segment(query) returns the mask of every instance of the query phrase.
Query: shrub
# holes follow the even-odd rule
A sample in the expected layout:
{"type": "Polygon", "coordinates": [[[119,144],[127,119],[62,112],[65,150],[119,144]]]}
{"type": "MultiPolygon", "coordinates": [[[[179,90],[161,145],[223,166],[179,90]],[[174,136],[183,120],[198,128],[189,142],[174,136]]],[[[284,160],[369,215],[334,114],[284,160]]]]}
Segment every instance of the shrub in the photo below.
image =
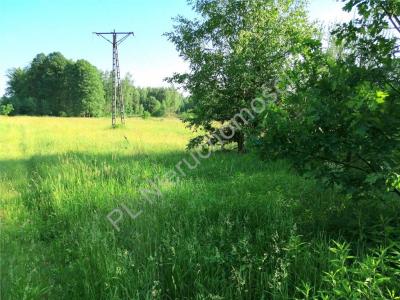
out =
{"type": "Polygon", "coordinates": [[[376,190],[385,191],[385,184],[390,185],[390,189],[396,191],[395,174],[399,174],[400,122],[399,118],[400,106],[397,93],[389,88],[383,89],[374,79],[383,75],[345,61],[335,61],[327,58],[322,60],[321,65],[324,69],[315,80],[311,79],[306,86],[296,88],[296,93],[286,97],[283,104],[271,103],[266,111],[264,121],[265,133],[262,139],[264,144],[262,148],[265,157],[273,158],[282,157],[289,158],[302,172],[311,172],[327,184],[339,186],[345,193],[355,196],[365,196],[376,190]]]}
{"type": "Polygon", "coordinates": [[[0,105],[0,115],[4,115],[7,116],[11,114],[14,110],[14,108],[12,104],[3,104],[5,105],[0,105]]]}
{"type": "Polygon", "coordinates": [[[157,117],[162,117],[166,115],[166,111],[164,106],[162,104],[157,110],[152,113],[152,116],[157,117]]]}
{"type": "Polygon", "coordinates": [[[381,247],[372,251],[363,258],[355,258],[351,253],[350,244],[334,242],[334,245],[330,249],[331,253],[331,257],[329,261],[329,271],[324,273],[322,287],[317,291],[312,291],[311,285],[307,283],[303,284],[303,288],[297,288],[305,299],[399,299],[400,281],[400,260],[399,243],[394,243],[385,248],[381,247]]]}
{"type": "Polygon", "coordinates": [[[151,115],[148,111],[144,111],[142,115],[143,120],[144,119],[147,119],[151,117],[151,115]]]}

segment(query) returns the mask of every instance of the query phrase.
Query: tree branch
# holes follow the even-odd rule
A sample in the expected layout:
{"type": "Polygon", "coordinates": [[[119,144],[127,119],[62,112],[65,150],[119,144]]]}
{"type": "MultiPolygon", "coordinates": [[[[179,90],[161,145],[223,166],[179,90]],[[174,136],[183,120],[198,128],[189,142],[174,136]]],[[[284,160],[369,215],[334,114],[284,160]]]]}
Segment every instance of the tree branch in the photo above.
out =
{"type": "MultiPolygon", "coordinates": [[[[354,169],[367,173],[369,173],[368,171],[364,169],[345,162],[343,162],[331,159],[321,156],[313,156],[314,158],[327,162],[335,163],[346,167],[354,169]]],[[[302,154],[308,155],[307,153],[295,150],[295,152],[302,154]]]]}
{"type": "Polygon", "coordinates": [[[356,154],[359,159],[365,164],[374,172],[376,172],[376,170],[374,166],[366,160],[363,158],[358,154],[356,154]]]}
{"type": "Polygon", "coordinates": [[[387,10],[383,4],[380,5],[380,6],[383,10],[389,19],[392,24],[399,33],[400,33],[400,25],[395,22],[392,17],[394,17],[397,22],[399,21],[397,17],[398,16],[395,16],[387,10]]]}
{"type": "Polygon", "coordinates": [[[395,22],[392,18],[392,16],[389,16],[389,19],[392,24],[396,30],[400,33],[400,25],[395,22]]]}
{"type": "Polygon", "coordinates": [[[400,90],[399,90],[392,85],[388,80],[387,82],[384,83],[386,83],[396,92],[399,94],[400,94],[400,90]]]}
{"type": "Polygon", "coordinates": [[[395,20],[396,20],[400,27],[400,18],[398,16],[394,15],[393,16],[395,20]]]}

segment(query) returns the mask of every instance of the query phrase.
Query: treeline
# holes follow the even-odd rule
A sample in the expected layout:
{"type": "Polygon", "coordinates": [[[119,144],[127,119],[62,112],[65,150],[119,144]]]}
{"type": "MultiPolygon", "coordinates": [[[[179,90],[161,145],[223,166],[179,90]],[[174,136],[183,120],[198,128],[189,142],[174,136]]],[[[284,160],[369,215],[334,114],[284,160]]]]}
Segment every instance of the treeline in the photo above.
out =
{"type": "MultiPolygon", "coordinates": [[[[8,74],[8,82],[5,96],[1,100],[2,114],[23,115],[71,116],[94,117],[109,115],[111,109],[112,81],[111,72],[102,72],[85,60],[74,61],[67,59],[60,52],[55,52],[48,55],[38,54],[26,68],[18,68],[10,70],[8,74]]],[[[174,88],[136,88],[131,77],[128,73],[121,81],[127,115],[141,115],[145,113],[155,116],[163,116],[177,113],[187,110],[189,104],[187,99],[174,88]]]]}
{"type": "Polygon", "coordinates": [[[175,75],[169,80],[181,85],[190,92],[193,103],[193,112],[187,122],[193,127],[207,133],[192,140],[188,147],[219,143],[236,142],[241,153],[249,148],[256,148],[265,159],[289,159],[300,172],[315,175],[323,183],[342,191],[351,198],[376,199],[377,194],[388,191],[400,194],[400,20],[400,3],[395,0],[379,1],[367,0],[363,1],[343,0],[345,11],[357,10],[357,18],[347,23],[336,25],[330,34],[330,43],[328,47],[323,45],[321,32],[307,17],[306,1],[287,0],[283,1],[238,1],[196,0],[193,8],[203,17],[198,21],[179,17],[173,31],[166,35],[174,43],[181,56],[189,62],[190,72],[175,75]],[[252,118],[248,118],[255,99],[261,100],[265,106],[252,118]]]}
{"type": "Polygon", "coordinates": [[[89,117],[102,115],[105,104],[105,99],[103,85],[99,71],[95,67],[85,60],[79,60],[75,62],[67,59],[60,52],[56,52],[48,55],[38,54],[33,60],[27,68],[17,68],[10,71],[8,75],[8,84],[5,97],[3,97],[3,104],[10,104],[14,107],[13,114],[34,115],[65,116],[87,116],[89,117]]]}
{"type": "MultiPolygon", "coordinates": [[[[141,115],[146,112],[147,112],[153,116],[161,116],[170,115],[186,111],[190,108],[189,102],[188,98],[184,97],[180,92],[173,88],[157,87],[135,87],[130,74],[128,73],[121,81],[123,96],[124,102],[125,100],[126,113],[132,115],[141,115]]],[[[113,88],[112,83],[112,76],[111,72],[105,72],[101,74],[106,97],[106,102],[111,103],[112,92],[113,88]]],[[[107,104],[106,112],[110,112],[110,106],[107,104]]]]}

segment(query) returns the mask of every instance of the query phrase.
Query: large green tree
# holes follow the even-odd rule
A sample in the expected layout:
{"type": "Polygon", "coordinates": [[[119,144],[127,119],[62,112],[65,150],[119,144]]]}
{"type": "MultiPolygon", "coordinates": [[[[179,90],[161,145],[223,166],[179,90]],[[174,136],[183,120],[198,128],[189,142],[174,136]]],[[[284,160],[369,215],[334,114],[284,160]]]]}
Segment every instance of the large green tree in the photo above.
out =
{"type": "Polygon", "coordinates": [[[65,94],[65,69],[67,65],[73,63],[68,60],[59,52],[55,52],[45,56],[42,54],[37,55],[28,71],[29,96],[38,100],[39,113],[47,115],[59,115],[59,111],[65,111],[66,108],[64,104],[65,94]]]}
{"type": "Polygon", "coordinates": [[[102,115],[105,102],[103,85],[100,73],[95,67],[85,60],[79,60],[75,63],[70,65],[67,75],[66,86],[68,87],[66,104],[67,104],[68,115],[79,116],[93,117],[102,115]]]}
{"type": "Polygon", "coordinates": [[[14,110],[13,111],[14,114],[36,114],[36,102],[29,95],[28,74],[27,69],[16,68],[9,70],[7,75],[8,79],[8,85],[6,89],[6,96],[3,101],[13,106],[14,110]]]}
{"type": "MultiPolygon", "coordinates": [[[[189,2],[195,11],[199,14],[199,18],[192,20],[179,16],[174,27],[174,31],[166,34],[170,41],[174,43],[179,53],[189,64],[189,72],[176,74],[169,81],[182,85],[190,94],[193,105],[193,118],[188,120],[190,126],[203,129],[210,134],[217,132],[219,126],[229,123],[232,117],[242,109],[249,108],[252,100],[266,92],[273,92],[277,80],[285,70],[291,66],[295,60],[300,59],[304,49],[314,45],[315,29],[308,23],[303,1],[287,0],[263,0],[241,1],[197,0],[189,2]]],[[[233,139],[238,145],[239,152],[244,150],[244,134],[242,130],[236,130],[233,139]]],[[[193,140],[191,145],[196,146],[207,136],[200,136],[193,140]]]]}

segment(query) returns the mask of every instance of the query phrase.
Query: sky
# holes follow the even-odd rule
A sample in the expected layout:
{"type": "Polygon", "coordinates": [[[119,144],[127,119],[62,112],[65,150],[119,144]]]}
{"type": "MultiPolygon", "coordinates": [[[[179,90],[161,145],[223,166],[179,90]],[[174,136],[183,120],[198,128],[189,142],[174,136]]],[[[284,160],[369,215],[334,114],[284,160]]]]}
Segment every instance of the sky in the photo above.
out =
{"type": "MultiPolygon", "coordinates": [[[[111,44],[93,34],[94,31],[133,31],[136,35],[126,40],[119,48],[119,57],[122,74],[131,73],[136,86],[166,86],[165,78],[175,72],[180,72],[186,70],[186,64],[179,56],[173,44],[169,42],[163,34],[172,30],[173,23],[172,18],[181,15],[191,18],[196,16],[185,0],[0,0],[0,95],[4,94],[7,78],[7,70],[17,67],[26,67],[38,53],[48,53],[59,51],[68,59],[86,59],[97,67],[103,70],[110,70],[112,66],[112,49],[111,44]]],[[[347,20],[352,17],[341,10],[342,4],[332,0],[310,0],[310,18],[325,24],[347,20]]]]}

